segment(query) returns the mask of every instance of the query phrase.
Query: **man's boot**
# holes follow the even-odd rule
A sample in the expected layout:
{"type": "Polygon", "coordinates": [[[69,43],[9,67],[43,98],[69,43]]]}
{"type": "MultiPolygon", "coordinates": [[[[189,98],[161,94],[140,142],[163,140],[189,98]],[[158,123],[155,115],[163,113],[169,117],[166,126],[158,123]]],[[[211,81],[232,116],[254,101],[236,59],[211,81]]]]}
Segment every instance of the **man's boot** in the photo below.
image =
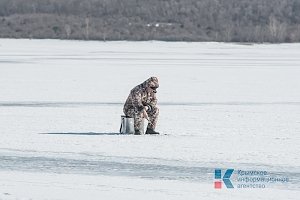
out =
{"type": "Polygon", "coordinates": [[[159,132],[157,132],[150,128],[147,128],[146,133],[147,134],[159,134],[159,132]]]}
{"type": "Polygon", "coordinates": [[[135,130],[134,136],[135,135],[141,135],[141,134],[140,130],[136,129],[135,130]]]}

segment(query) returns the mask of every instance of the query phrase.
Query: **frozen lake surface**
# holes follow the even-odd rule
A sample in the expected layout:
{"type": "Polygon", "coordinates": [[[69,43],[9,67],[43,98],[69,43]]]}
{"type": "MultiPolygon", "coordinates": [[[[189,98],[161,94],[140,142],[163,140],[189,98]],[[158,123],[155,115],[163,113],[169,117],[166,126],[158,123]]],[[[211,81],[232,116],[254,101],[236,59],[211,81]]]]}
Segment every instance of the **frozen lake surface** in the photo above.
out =
{"type": "Polygon", "coordinates": [[[300,194],[300,135],[300,44],[271,44],[249,45],[214,43],[153,42],[115,42],[0,39],[0,199],[155,199],[296,199],[300,194]],[[130,90],[151,76],[158,76],[160,81],[158,92],[160,117],[157,129],[163,135],[149,136],[118,135],[123,105],[130,90]],[[215,168],[268,171],[269,176],[288,177],[290,182],[269,184],[263,189],[241,189],[235,188],[218,190],[214,189],[214,172],[215,168]]]}

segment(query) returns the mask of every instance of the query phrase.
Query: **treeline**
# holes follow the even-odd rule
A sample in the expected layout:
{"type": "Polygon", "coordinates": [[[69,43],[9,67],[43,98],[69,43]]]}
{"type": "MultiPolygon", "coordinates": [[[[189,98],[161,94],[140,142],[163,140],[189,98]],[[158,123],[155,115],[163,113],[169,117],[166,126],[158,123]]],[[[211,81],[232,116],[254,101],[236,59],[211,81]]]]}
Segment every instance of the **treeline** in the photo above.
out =
{"type": "Polygon", "coordinates": [[[176,41],[211,41],[234,42],[300,42],[300,0],[0,0],[0,37],[13,38],[47,38],[70,39],[103,40],[153,40],[176,41]]]}

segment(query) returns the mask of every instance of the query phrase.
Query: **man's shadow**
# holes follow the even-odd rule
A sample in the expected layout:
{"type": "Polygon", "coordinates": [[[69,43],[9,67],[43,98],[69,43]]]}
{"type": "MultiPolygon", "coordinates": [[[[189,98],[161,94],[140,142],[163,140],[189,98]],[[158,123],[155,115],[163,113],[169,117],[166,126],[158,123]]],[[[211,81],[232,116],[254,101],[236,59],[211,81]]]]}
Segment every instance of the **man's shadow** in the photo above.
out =
{"type": "Polygon", "coordinates": [[[51,133],[40,133],[38,134],[53,135],[81,135],[92,136],[107,135],[125,135],[127,134],[123,134],[111,132],[104,133],[90,132],[53,132],[51,133]]]}

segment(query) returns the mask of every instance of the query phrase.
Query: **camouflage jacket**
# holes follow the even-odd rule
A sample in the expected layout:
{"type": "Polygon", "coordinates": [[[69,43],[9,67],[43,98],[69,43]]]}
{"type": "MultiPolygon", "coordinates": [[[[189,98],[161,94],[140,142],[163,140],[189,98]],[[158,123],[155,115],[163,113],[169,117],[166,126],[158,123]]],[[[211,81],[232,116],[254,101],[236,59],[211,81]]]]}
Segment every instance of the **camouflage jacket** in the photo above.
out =
{"type": "Polygon", "coordinates": [[[141,84],[135,87],[131,90],[129,95],[125,103],[124,108],[124,112],[126,113],[129,109],[133,109],[136,111],[142,111],[146,105],[147,106],[148,106],[150,110],[154,107],[156,106],[157,102],[156,94],[157,93],[152,90],[147,90],[147,88],[157,88],[159,87],[158,80],[156,77],[151,77],[141,84]]]}

